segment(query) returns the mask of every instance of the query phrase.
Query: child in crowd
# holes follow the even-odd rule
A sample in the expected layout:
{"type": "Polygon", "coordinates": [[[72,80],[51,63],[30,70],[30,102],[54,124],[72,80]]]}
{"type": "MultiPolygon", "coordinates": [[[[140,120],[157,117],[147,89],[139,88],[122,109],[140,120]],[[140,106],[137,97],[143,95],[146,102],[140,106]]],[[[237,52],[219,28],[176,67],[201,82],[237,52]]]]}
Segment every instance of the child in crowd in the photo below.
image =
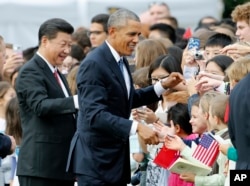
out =
{"type": "MultiPolygon", "coordinates": [[[[222,94],[218,94],[220,95],[213,96],[208,103],[209,108],[208,115],[208,121],[207,123],[208,131],[212,131],[217,135],[224,139],[225,140],[229,140],[228,130],[227,125],[224,121],[224,118],[226,106],[228,99],[227,95],[222,94]]],[[[225,182],[224,167],[227,160],[227,157],[222,154],[220,154],[217,159],[216,165],[215,163],[212,170],[212,171],[209,176],[200,176],[190,173],[183,173],[180,177],[186,181],[192,182],[197,186],[201,185],[205,185],[210,186],[210,185],[223,186],[225,182]]],[[[176,146],[175,148],[179,145],[177,145],[172,142],[177,140],[172,140],[171,144],[171,139],[167,138],[166,143],[167,147],[176,146]]],[[[184,144],[182,141],[182,144],[176,149],[181,150],[181,154],[184,154],[184,149],[187,149],[184,144]]],[[[193,152],[191,152],[186,152],[186,159],[192,160],[194,158],[189,156],[193,152]]],[[[203,104],[206,102],[200,102],[200,109],[202,112],[202,105],[204,109],[205,108],[203,104]]],[[[206,94],[209,94],[209,92],[205,94],[200,98],[206,99],[206,94]]]]}
{"type": "Polygon", "coordinates": [[[221,33],[217,33],[208,38],[207,42],[205,43],[204,52],[204,56],[206,60],[208,60],[220,54],[220,50],[226,46],[232,44],[233,41],[231,37],[225,34],[221,33]]]}
{"type": "MultiPolygon", "coordinates": [[[[182,138],[183,139],[193,139],[197,137],[197,135],[193,134],[192,131],[192,127],[189,122],[190,118],[188,111],[188,109],[187,104],[177,103],[177,104],[171,107],[168,112],[168,123],[164,124],[160,121],[156,123],[154,123],[154,126],[160,131],[163,136],[170,134],[176,135],[182,138]]],[[[168,186],[193,186],[193,183],[187,182],[179,178],[180,174],[170,173],[169,177],[168,178],[168,186]]]]}
{"type": "Polygon", "coordinates": [[[250,72],[250,58],[246,57],[241,57],[243,58],[239,58],[226,69],[226,75],[228,76],[230,84],[230,89],[232,90],[235,85],[244,77],[250,72]]]}
{"type": "MultiPolygon", "coordinates": [[[[168,90],[162,94],[162,100],[158,101],[158,106],[155,112],[156,119],[150,121],[146,119],[146,122],[151,124],[158,120],[158,117],[161,122],[167,121],[168,111],[171,107],[177,103],[187,103],[188,95],[185,84],[180,83],[180,84],[173,88],[168,90]]],[[[161,55],[150,65],[149,70],[148,77],[151,81],[152,85],[164,78],[169,76],[169,74],[173,72],[177,72],[182,73],[182,70],[180,64],[176,59],[176,58],[171,55],[161,55]]],[[[152,161],[155,157],[164,144],[161,143],[157,145],[148,145],[147,150],[150,154],[151,159],[149,159],[147,170],[147,185],[151,186],[152,185],[167,185],[167,179],[169,172],[165,169],[157,165],[152,161]]],[[[145,117],[145,113],[139,114],[140,117],[145,117]]]]}

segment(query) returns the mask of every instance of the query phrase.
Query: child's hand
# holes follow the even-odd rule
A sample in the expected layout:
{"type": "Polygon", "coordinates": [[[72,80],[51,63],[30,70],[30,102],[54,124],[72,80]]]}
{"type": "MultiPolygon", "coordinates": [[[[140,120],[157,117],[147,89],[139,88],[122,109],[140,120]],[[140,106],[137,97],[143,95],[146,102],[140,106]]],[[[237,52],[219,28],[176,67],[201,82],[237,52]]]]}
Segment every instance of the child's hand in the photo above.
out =
{"type": "Polygon", "coordinates": [[[137,119],[142,120],[149,124],[154,122],[158,119],[154,112],[152,112],[154,111],[150,109],[146,107],[142,109],[136,109],[136,111],[137,119]]]}
{"type": "Polygon", "coordinates": [[[132,109],[131,113],[132,115],[133,120],[135,120],[139,122],[140,122],[139,116],[138,115],[136,109],[132,109]]]}
{"type": "Polygon", "coordinates": [[[165,124],[162,122],[158,120],[158,121],[153,123],[155,131],[157,132],[159,139],[162,142],[164,142],[166,137],[168,136],[166,135],[171,135],[175,134],[175,130],[174,125],[172,120],[171,119],[170,124],[165,124]]]}
{"type": "Polygon", "coordinates": [[[175,150],[177,150],[182,151],[186,146],[182,139],[178,136],[176,135],[167,135],[167,137],[165,139],[165,146],[170,149],[175,150]]]}
{"type": "Polygon", "coordinates": [[[184,174],[180,174],[180,179],[182,179],[188,182],[193,182],[194,184],[195,178],[195,174],[191,173],[182,173],[184,174]]]}
{"type": "Polygon", "coordinates": [[[219,149],[223,154],[227,156],[227,152],[229,147],[231,147],[231,144],[220,144],[219,149]]]}

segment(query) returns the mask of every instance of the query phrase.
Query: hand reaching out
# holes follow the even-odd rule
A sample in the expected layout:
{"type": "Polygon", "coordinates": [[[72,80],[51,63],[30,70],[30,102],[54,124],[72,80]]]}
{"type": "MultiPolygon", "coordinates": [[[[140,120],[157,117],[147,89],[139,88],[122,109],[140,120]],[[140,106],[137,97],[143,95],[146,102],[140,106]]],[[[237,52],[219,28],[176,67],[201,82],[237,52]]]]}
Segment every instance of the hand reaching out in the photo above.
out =
{"type": "Polygon", "coordinates": [[[155,145],[159,143],[159,140],[156,132],[151,128],[147,126],[140,123],[138,123],[137,129],[137,133],[141,139],[145,144],[154,145],[155,145]]]}
{"type": "Polygon", "coordinates": [[[177,150],[182,151],[186,146],[182,139],[179,136],[175,135],[167,135],[167,137],[165,139],[165,146],[170,149],[175,150],[177,150]]]}
{"type": "Polygon", "coordinates": [[[132,112],[132,114],[137,121],[141,121],[142,120],[146,122],[148,124],[152,123],[158,119],[158,118],[154,112],[154,111],[146,107],[142,109],[134,109],[136,110],[132,112]]]}
{"type": "Polygon", "coordinates": [[[183,82],[184,84],[184,79],[181,73],[176,72],[172,72],[168,77],[161,80],[161,83],[164,89],[166,89],[174,87],[180,83],[183,82]]]}
{"type": "Polygon", "coordinates": [[[155,128],[155,132],[156,131],[159,138],[160,142],[164,142],[166,137],[169,135],[173,135],[175,134],[175,130],[174,125],[172,120],[171,119],[170,124],[165,124],[160,121],[158,121],[154,123],[153,124],[155,128]]]}
{"type": "Polygon", "coordinates": [[[208,77],[204,76],[200,78],[198,82],[197,82],[195,86],[198,91],[200,92],[204,92],[215,89],[216,88],[220,86],[223,82],[223,81],[215,79],[208,77]]]}

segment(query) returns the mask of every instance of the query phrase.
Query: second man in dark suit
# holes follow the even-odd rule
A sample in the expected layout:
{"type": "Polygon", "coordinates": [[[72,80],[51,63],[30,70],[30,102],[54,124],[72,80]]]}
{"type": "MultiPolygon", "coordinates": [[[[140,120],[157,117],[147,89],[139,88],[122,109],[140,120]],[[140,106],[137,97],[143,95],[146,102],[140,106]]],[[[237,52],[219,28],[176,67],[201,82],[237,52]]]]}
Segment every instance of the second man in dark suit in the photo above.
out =
{"type": "Polygon", "coordinates": [[[111,15],[108,21],[108,36],[107,40],[88,55],[81,64],[77,78],[78,92],[80,106],[79,115],[77,123],[77,130],[72,141],[69,162],[74,173],[77,173],[78,186],[126,186],[130,181],[130,173],[129,136],[137,132],[144,142],[148,144],[157,144],[159,141],[156,133],[150,128],[140,123],[129,120],[131,108],[137,107],[151,103],[160,99],[160,95],[164,92],[166,88],[177,85],[182,79],[181,75],[177,73],[172,74],[162,82],[158,82],[155,86],[151,86],[143,89],[137,90],[134,89],[128,62],[125,57],[130,55],[134,51],[135,47],[139,40],[139,36],[141,33],[141,24],[138,16],[129,10],[121,9],[111,15]]]}
{"type": "Polygon", "coordinates": [[[57,66],[62,64],[64,60],[71,50],[71,35],[74,29],[69,23],[61,19],[51,19],[44,22],[40,27],[38,36],[39,40],[39,48],[34,57],[23,66],[19,73],[16,84],[16,89],[20,107],[21,123],[23,134],[20,150],[17,168],[17,174],[19,178],[20,186],[74,186],[74,177],[65,171],[68,153],[71,139],[75,131],[75,116],[78,106],[77,96],[71,96],[65,77],[57,71],[57,66]]]}

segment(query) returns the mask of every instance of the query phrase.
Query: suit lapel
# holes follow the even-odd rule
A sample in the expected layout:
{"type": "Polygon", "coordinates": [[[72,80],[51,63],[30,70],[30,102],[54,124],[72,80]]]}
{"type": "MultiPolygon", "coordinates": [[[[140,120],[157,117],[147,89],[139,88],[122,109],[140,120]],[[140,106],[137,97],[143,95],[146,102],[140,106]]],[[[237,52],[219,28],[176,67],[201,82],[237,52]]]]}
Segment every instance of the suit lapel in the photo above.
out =
{"type": "MultiPolygon", "coordinates": [[[[60,93],[61,94],[65,97],[65,95],[62,89],[55,78],[54,75],[47,64],[46,63],[40,56],[36,55],[35,58],[35,60],[40,68],[44,71],[44,75],[51,81],[53,85],[58,87],[58,90],[60,93]]],[[[69,92],[68,88],[65,83],[63,78],[62,77],[62,76],[58,70],[58,72],[59,74],[62,81],[63,81],[64,85],[68,91],[69,92]]]]}
{"type": "MultiPolygon", "coordinates": [[[[127,90],[124,77],[123,76],[120,69],[118,64],[112,54],[109,48],[106,43],[105,41],[101,47],[103,49],[105,57],[108,63],[108,65],[114,73],[117,76],[118,80],[123,88],[124,90],[125,95],[126,93],[126,98],[128,98],[127,90]]],[[[124,63],[127,69],[127,64],[124,63]]]]}
{"type": "Polygon", "coordinates": [[[130,86],[129,99],[130,99],[132,95],[131,94],[134,87],[133,88],[133,83],[132,76],[130,70],[128,61],[126,57],[124,57],[124,63],[128,72],[130,82],[130,86]]]}

